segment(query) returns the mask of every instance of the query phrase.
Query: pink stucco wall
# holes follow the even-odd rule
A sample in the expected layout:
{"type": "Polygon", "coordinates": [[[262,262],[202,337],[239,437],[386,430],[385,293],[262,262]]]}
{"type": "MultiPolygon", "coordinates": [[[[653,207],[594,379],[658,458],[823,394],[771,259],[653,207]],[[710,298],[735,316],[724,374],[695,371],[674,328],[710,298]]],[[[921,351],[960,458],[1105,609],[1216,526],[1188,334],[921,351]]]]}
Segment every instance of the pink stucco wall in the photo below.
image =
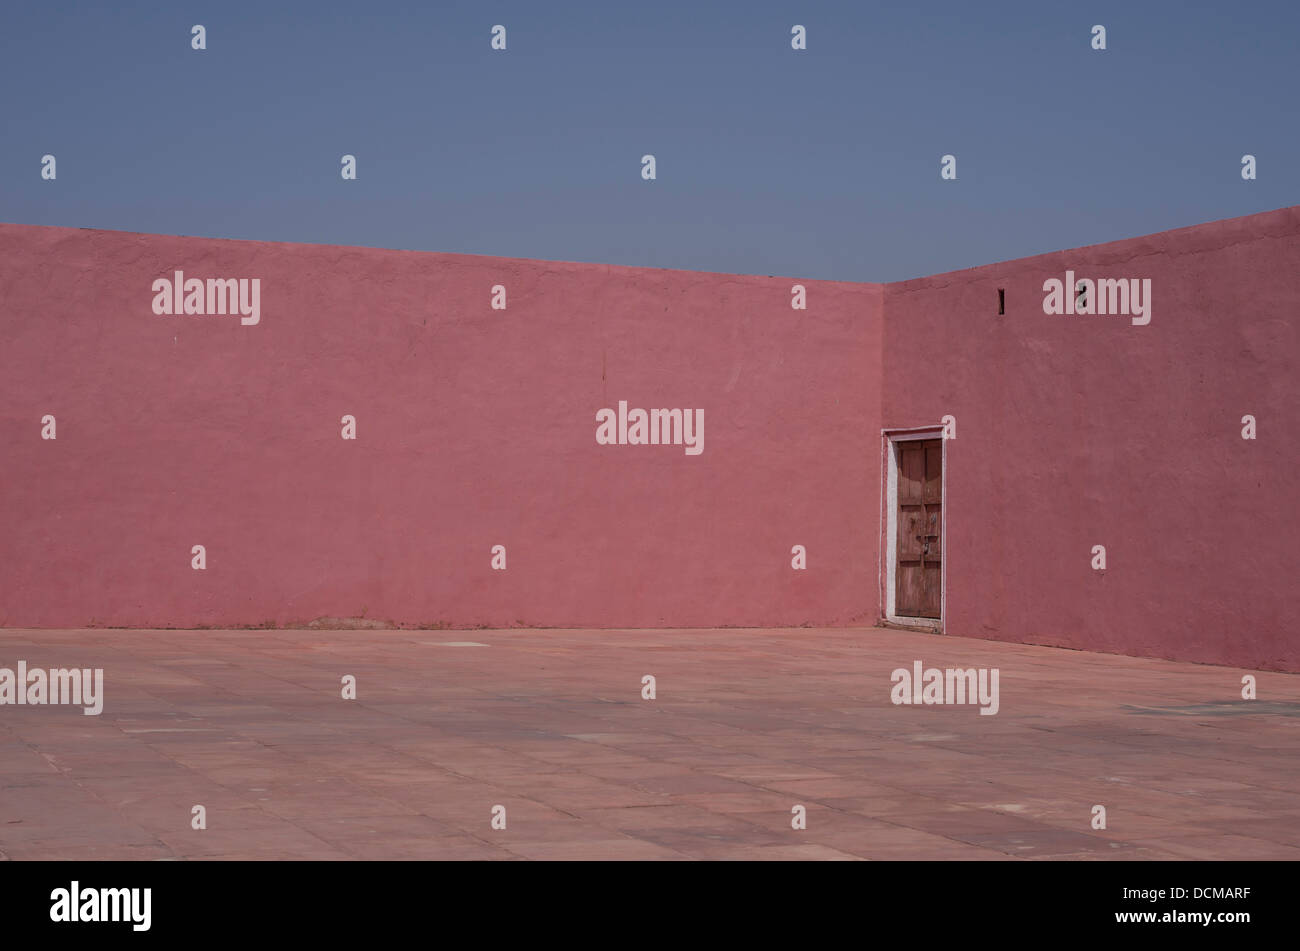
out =
{"type": "Polygon", "coordinates": [[[634,627],[869,623],[875,617],[879,464],[861,438],[880,427],[881,286],[807,281],[808,310],[791,309],[792,280],[436,254],[157,236],[0,224],[0,452],[0,626],[239,626],[364,617],[405,625],[634,627]],[[156,316],[151,282],[178,269],[195,278],[259,278],[261,323],[244,327],[237,317],[156,316]],[[621,400],[633,407],[704,409],[704,452],[688,456],[682,446],[598,446],[595,412],[621,400]],[[344,413],[357,417],[357,441],[340,438],[344,413]],[[490,289],[505,284],[507,310],[490,309],[490,289]],[[807,547],[808,569],[791,570],[793,545],[807,547]],[[191,547],[206,546],[207,569],[191,569],[191,547]],[[57,439],[40,439],[44,415],[56,417],[57,439]],[[493,571],[490,551],[506,546],[506,571],[493,571]]]}
{"type": "Polygon", "coordinates": [[[1300,429],[1300,339],[1300,207],[891,285],[885,289],[885,362],[882,413],[886,427],[920,425],[955,416],[958,437],[947,445],[946,633],[1261,668],[1300,670],[1296,572],[1300,565],[1300,429]],[[1042,282],[1069,269],[1079,278],[1151,278],[1151,322],[1141,327],[1122,317],[1044,315],[1042,282]],[[1257,419],[1257,439],[1243,440],[1241,419],[1248,413],[1257,419]],[[1106,546],[1106,571],[1091,569],[1093,545],[1106,546]],[[997,315],[997,289],[1006,289],[1006,315],[997,315]]]}
{"type": "Polygon", "coordinates": [[[886,286],[0,224],[0,626],[263,626],[360,617],[407,626],[766,626],[870,623],[880,616],[881,429],[927,426],[954,415],[958,437],[947,444],[946,633],[1270,669],[1300,670],[1294,574],[1300,559],[1297,505],[1300,207],[886,286]],[[153,314],[151,282],[179,268],[188,276],[260,278],[262,320],[153,314]],[[623,400],[632,407],[705,409],[705,448],[597,445],[595,411],[623,400]],[[1151,279],[1152,315],[1146,327],[1122,317],[1044,315],[1044,280],[1075,277],[1151,279]],[[790,308],[793,283],[807,286],[808,310],[790,308]],[[358,440],[340,439],[342,415],[357,417],[358,440]],[[791,546],[806,546],[808,570],[791,570],[791,546]],[[507,570],[491,570],[491,546],[506,545],[507,570]],[[192,545],[207,546],[207,570],[191,569],[192,545]],[[489,307],[494,284],[506,285],[508,309],[489,307]],[[57,440],[39,438],[45,414],[57,417],[57,440]],[[1245,414],[1257,418],[1258,439],[1240,438],[1245,414]],[[1091,568],[1093,545],[1106,546],[1107,569],[1091,568]]]}

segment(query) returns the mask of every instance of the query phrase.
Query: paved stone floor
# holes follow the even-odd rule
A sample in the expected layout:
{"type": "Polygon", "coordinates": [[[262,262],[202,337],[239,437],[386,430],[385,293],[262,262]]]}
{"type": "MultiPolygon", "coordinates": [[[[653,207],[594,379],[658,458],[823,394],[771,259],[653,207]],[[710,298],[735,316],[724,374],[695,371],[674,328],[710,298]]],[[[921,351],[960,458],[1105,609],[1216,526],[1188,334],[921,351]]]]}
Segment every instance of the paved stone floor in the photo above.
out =
{"type": "Polygon", "coordinates": [[[105,681],[102,716],[67,706],[0,706],[0,856],[15,859],[1300,859],[1300,675],[1257,673],[1259,700],[1242,701],[1240,670],[868,628],[840,629],[669,631],[0,631],[0,667],[102,667],[105,681]],[[980,716],[975,705],[892,705],[890,672],[918,660],[928,667],[999,668],[999,712],[980,716]],[[343,675],[357,677],[357,700],[341,698],[343,675]],[[641,699],[642,676],[656,677],[656,700],[641,699]],[[1107,809],[1107,829],[1091,828],[1093,805],[1107,809]],[[195,804],[206,807],[206,830],[190,828],[195,804]],[[790,827],[795,804],[806,807],[807,829],[790,827]],[[496,805],[506,807],[506,829],[490,827],[496,805]]]}

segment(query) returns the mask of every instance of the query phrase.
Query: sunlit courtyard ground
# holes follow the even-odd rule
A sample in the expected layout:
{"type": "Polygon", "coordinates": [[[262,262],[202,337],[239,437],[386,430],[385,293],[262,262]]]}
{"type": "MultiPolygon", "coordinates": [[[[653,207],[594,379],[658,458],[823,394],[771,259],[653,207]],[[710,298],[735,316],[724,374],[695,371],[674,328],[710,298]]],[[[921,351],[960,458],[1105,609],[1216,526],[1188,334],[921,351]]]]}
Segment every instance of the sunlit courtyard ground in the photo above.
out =
{"type": "Polygon", "coordinates": [[[24,859],[1300,859],[1300,677],[879,629],[844,629],[656,631],[487,630],[467,631],[0,631],[0,666],[104,668],[104,712],[88,717],[76,706],[0,706],[0,857],[24,859]],[[997,715],[980,715],[978,705],[894,705],[891,671],[925,666],[999,669],[997,715]],[[1258,700],[1240,699],[1246,672],[1258,677],[1258,700]],[[655,699],[642,698],[645,676],[654,676],[655,699]],[[355,677],[356,699],[344,699],[345,677],[355,677]],[[1105,828],[1095,828],[1095,806],[1105,808],[1105,828]],[[199,805],[207,828],[192,828],[199,805]],[[807,828],[792,827],[802,805],[807,828]]]}

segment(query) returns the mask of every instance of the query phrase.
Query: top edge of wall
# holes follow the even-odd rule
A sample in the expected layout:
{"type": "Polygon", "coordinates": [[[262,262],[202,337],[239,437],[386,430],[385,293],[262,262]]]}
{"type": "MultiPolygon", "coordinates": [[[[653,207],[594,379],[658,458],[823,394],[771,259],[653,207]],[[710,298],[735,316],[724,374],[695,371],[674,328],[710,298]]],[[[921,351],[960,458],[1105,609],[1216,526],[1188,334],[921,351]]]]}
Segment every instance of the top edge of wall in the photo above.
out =
{"type": "Polygon", "coordinates": [[[1247,215],[1211,221],[1148,234],[984,264],[885,284],[886,289],[894,293],[926,289],[938,285],[998,279],[1028,265],[1053,269],[1071,264],[1071,259],[1086,260],[1090,265],[1103,264],[1109,260],[1120,261],[1173,251],[1182,254],[1197,253],[1271,237],[1300,234],[1300,204],[1247,215]]]}
{"type": "Polygon", "coordinates": [[[767,275],[668,268],[437,251],[215,237],[1,222],[0,231],[27,231],[52,237],[88,234],[95,237],[132,237],[144,240],[163,239],[285,249],[309,252],[344,252],[360,256],[409,255],[453,260],[469,266],[512,264],[580,272],[594,270],[646,275],[688,275],[703,279],[800,281],[817,285],[901,291],[918,290],[934,284],[992,279],[1014,268],[1029,264],[1051,265],[1070,256],[1087,256],[1090,261],[1112,257],[1117,260],[1164,252],[1175,244],[1181,253],[1191,253],[1269,237],[1300,232],[1300,204],[1267,211],[1094,244],[1062,249],[892,282],[832,281],[785,275],[767,275]]]}
{"type": "Polygon", "coordinates": [[[626,272],[649,276],[660,275],[686,275],[702,278],[721,278],[729,280],[776,281],[793,281],[825,287],[830,286],[863,289],[884,288],[881,282],[838,281],[783,275],[769,275],[627,265],[553,259],[513,257],[482,254],[299,242],[287,242],[129,231],[83,227],[30,224],[0,221],[0,233],[28,231],[47,238],[80,236],[171,240],[319,253],[346,253],[362,257],[404,255],[452,260],[466,266],[520,265],[577,272],[596,270],[603,272],[626,272]]]}

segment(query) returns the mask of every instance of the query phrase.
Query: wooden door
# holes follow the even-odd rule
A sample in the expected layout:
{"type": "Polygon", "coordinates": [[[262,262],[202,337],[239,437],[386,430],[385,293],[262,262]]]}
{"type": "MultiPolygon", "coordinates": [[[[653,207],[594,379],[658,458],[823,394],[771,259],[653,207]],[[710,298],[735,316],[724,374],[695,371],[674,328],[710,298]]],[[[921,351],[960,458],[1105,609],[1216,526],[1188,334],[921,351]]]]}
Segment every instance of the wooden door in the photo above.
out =
{"type": "Polygon", "coordinates": [[[896,443],[898,455],[895,616],[941,618],[942,574],[942,529],[943,443],[941,439],[919,441],[900,441],[896,443]]]}

